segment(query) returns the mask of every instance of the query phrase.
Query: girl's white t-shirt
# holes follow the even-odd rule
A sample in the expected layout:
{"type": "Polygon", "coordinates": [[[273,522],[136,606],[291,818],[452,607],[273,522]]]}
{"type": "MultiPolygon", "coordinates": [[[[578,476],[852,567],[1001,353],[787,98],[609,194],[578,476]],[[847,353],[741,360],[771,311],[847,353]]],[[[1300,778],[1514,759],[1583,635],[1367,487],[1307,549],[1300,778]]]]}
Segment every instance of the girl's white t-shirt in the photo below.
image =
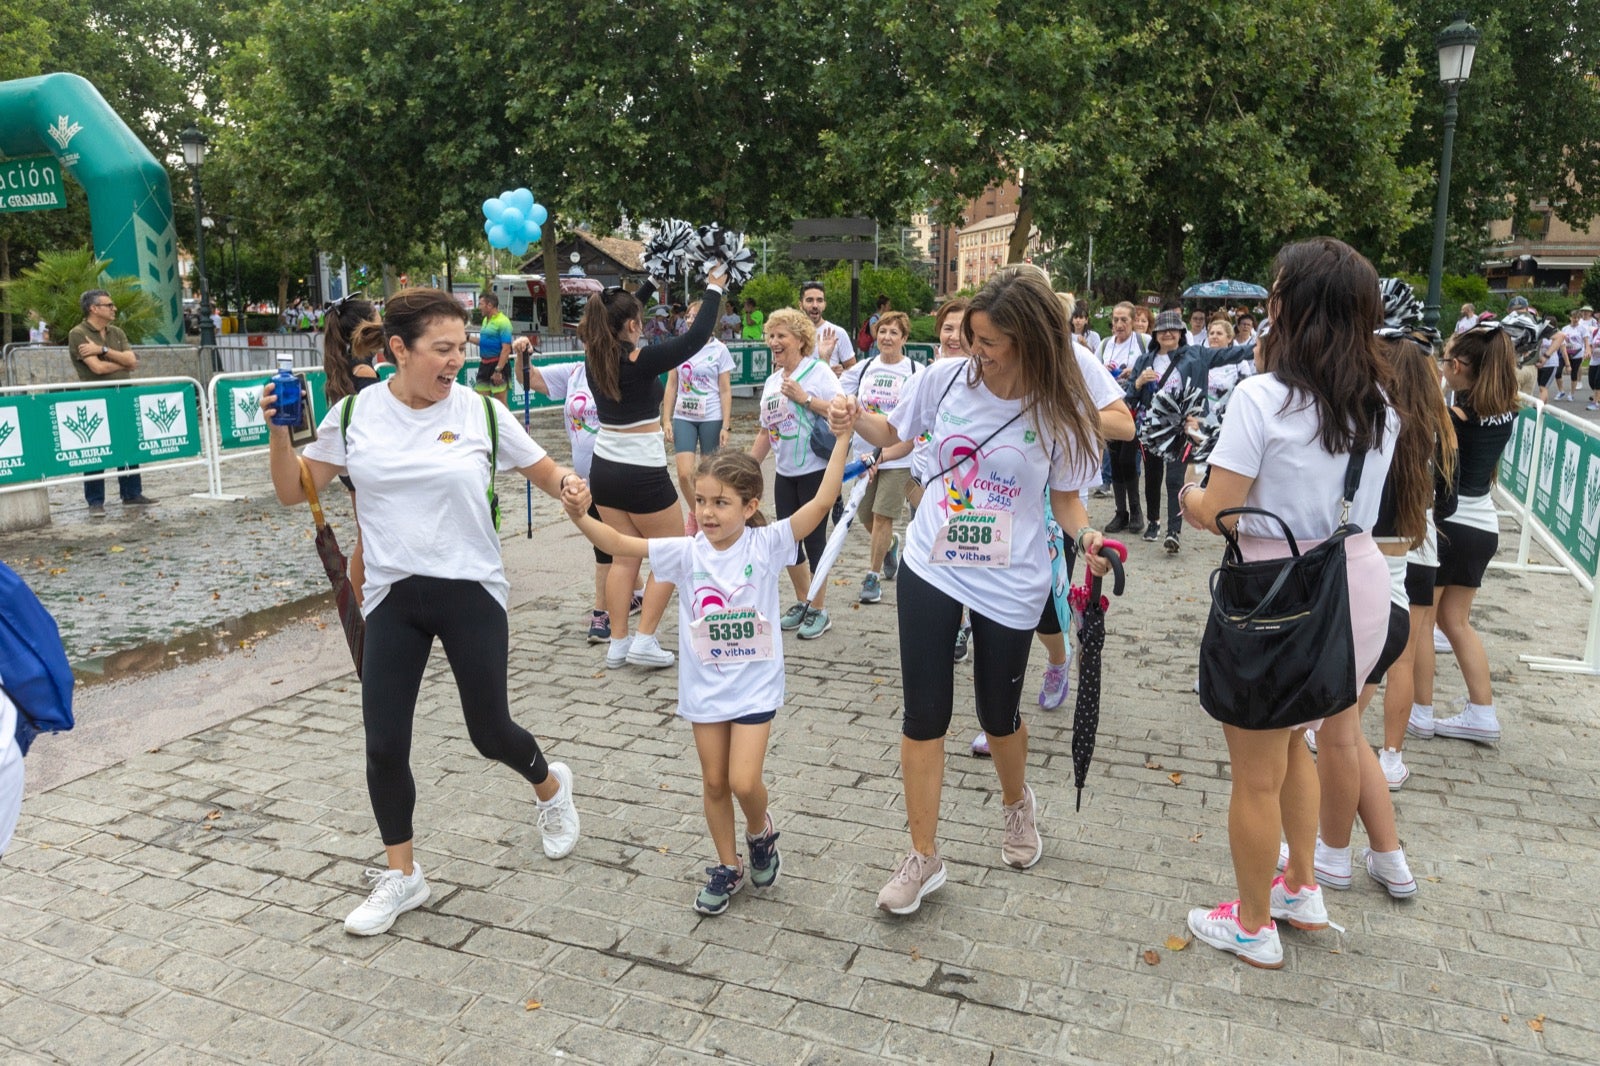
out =
{"type": "MultiPolygon", "coordinates": [[[[798,413],[781,391],[786,373],[780,368],[765,381],[760,402],[759,420],[769,436],[777,475],[794,477],[825,469],[828,461],[816,455],[809,444],[813,421],[823,417],[808,412],[798,413]]],[[[819,399],[829,400],[840,394],[839,378],[814,356],[808,356],[796,367],[793,377],[807,393],[819,399]]]]}
{"type": "Polygon", "coordinates": [[[573,470],[584,479],[589,479],[600,424],[594,396],[587,382],[585,363],[580,361],[552,365],[538,368],[550,399],[563,402],[563,423],[569,438],[573,470]]]}
{"type": "Polygon", "coordinates": [[[679,715],[692,723],[722,722],[779,709],[785,698],[782,636],[779,630],[780,613],[779,577],[794,560],[797,547],[789,519],[782,519],[771,525],[746,527],[737,541],[725,551],[717,551],[703,535],[649,540],[649,559],[654,577],[677,586],[679,606],[679,715]],[[711,612],[753,606],[770,625],[774,658],[733,664],[709,664],[702,662],[692,645],[691,623],[711,612]]]}
{"type": "Polygon", "coordinates": [[[673,418],[693,422],[722,421],[720,377],[724,373],[732,373],[734,365],[730,350],[722,341],[713,338],[697,353],[677,368],[678,390],[674,401],[673,418]]]}
{"type": "MultiPolygon", "coordinates": [[[[1318,438],[1320,425],[1314,401],[1304,396],[1290,397],[1290,390],[1272,373],[1263,373],[1242,380],[1233,392],[1210,465],[1254,479],[1244,505],[1269,511],[1284,520],[1298,541],[1322,540],[1339,527],[1348,455],[1325,452],[1318,438]]],[[[1392,407],[1386,407],[1382,445],[1367,452],[1349,521],[1369,531],[1378,516],[1382,490],[1389,472],[1400,422],[1392,407]]],[[[1282,530],[1276,523],[1248,514],[1240,522],[1242,534],[1282,541],[1282,530]]]]}
{"type": "MultiPolygon", "coordinates": [[[[359,502],[358,517],[365,564],[363,616],[371,616],[394,583],[411,576],[477,581],[505,608],[509,590],[487,497],[491,444],[482,396],[456,383],[447,398],[418,411],[399,402],[388,386],[367,388],[356,395],[346,443],[340,432],[340,405],[334,405],[319,425],[317,439],[305,448],[305,457],[339,467],[353,481],[359,502]]],[[[547,455],[501,403],[488,402],[499,429],[498,470],[530,467],[547,455]]]]}
{"type": "MultiPolygon", "coordinates": [[[[905,384],[920,371],[919,365],[908,357],[903,357],[896,363],[887,363],[879,356],[857,362],[840,377],[840,389],[846,396],[856,396],[863,411],[886,415],[896,407],[902,398],[905,384]]],[[[913,454],[909,453],[899,459],[881,462],[880,469],[904,469],[912,467],[913,454]]],[[[857,433],[853,438],[852,448],[856,454],[869,453],[875,448],[857,433]]]]}
{"type": "Polygon", "coordinates": [[[947,595],[1015,630],[1036,628],[1052,580],[1043,507],[1046,488],[1077,493],[1100,484],[1100,455],[1075,453],[1071,442],[1043,439],[1022,411],[1022,401],[998,399],[982,382],[967,386],[968,360],[939,361],[909,381],[888,421],[902,440],[931,432],[927,491],[907,533],[904,561],[916,574],[947,595]],[[952,513],[969,510],[1001,511],[1011,515],[1012,542],[1009,568],[942,566],[930,561],[936,535],[952,513]]]}

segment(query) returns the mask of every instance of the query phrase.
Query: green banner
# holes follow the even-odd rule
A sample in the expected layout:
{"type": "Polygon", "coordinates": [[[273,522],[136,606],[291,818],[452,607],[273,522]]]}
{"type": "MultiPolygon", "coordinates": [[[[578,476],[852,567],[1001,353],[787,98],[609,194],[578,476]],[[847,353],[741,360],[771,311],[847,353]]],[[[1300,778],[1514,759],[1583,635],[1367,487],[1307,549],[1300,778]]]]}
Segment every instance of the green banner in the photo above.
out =
{"type": "Polygon", "coordinates": [[[1596,537],[1600,524],[1600,439],[1575,425],[1551,417],[1544,422],[1532,514],[1555,538],[1587,574],[1596,575],[1600,557],[1597,553],[1596,537]]]}
{"type": "MultiPolygon", "coordinates": [[[[260,413],[260,398],[263,386],[276,372],[263,371],[248,377],[217,379],[215,383],[217,426],[222,449],[227,450],[266,446],[268,426],[260,413]]],[[[329,408],[325,398],[326,376],[323,370],[296,368],[296,374],[301,377],[312,403],[313,422],[319,424],[329,408]]]]}
{"type": "Polygon", "coordinates": [[[178,382],[112,388],[9,395],[0,399],[0,485],[96,472],[117,467],[199,456],[202,449],[195,387],[178,382]]]}
{"type": "Polygon", "coordinates": [[[52,155],[11,160],[0,164],[0,213],[64,208],[67,204],[60,165],[52,155]]]}
{"type": "Polygon", "coordinates": [[[1537,443],[1536,434],[1537,411],[1532,405],[1523,406],[1516,421],[1511,439],[1502,453],[1498,477],[1499,482],[1520,504],[1525,501],[1529,483],[1533,476],[1534,458],[1537,443]]]}

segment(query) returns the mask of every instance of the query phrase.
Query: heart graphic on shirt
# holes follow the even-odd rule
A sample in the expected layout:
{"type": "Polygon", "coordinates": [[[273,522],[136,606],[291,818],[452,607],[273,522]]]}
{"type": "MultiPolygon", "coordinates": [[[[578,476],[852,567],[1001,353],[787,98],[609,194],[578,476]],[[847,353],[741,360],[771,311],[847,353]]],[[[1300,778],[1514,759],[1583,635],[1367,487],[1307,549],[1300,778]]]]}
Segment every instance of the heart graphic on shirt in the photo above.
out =
{"type": "Polygon", "coordinates": [[[954,550],[946,550],[947,560],[954,560],[958,553],[954,550]]]}
{"type": "Polygon", "coordinates": [[[720,657],[723,651],[719,648],[711,648],[711,654],[713,658],[720,657]]]}

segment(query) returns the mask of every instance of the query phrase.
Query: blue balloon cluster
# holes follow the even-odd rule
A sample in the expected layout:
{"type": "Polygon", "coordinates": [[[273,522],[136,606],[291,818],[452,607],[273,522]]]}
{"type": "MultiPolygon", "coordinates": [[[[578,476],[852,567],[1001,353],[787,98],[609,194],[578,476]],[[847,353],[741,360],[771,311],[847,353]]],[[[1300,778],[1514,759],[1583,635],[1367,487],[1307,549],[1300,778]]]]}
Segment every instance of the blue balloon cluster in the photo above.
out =
{"type": "Polygon", "coordinates": [[[491,247],[507,250],[518,257],[526,254],[530,245],[539,241],[542,235],[541,227],[549,217],[545,207],[536,203],[530,190],[524,187],[502,192],[500,196],[487,199],[481,206],[485,217],[484,230],[491,247]]]}

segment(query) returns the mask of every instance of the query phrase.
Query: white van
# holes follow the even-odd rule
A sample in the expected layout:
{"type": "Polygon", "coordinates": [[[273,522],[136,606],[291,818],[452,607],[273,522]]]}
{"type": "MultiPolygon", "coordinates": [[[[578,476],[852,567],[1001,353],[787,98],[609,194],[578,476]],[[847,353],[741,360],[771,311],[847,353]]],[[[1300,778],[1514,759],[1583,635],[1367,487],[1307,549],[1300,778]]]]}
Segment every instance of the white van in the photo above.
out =
{"type": "MultiPolygon", "coordinates": [[[[490,290],[498,299],[501,309],[511,321],[514,333],[520,334],[537,330],[549,334],[546,292],[543,274],[496,274],[491,281],[490,290]]],[[[562,310],[562,332],[573,332],[588,298],[601,292],[604,287],[597,280],[583,275],[562,275],[560,279],[562,310]]]]}

